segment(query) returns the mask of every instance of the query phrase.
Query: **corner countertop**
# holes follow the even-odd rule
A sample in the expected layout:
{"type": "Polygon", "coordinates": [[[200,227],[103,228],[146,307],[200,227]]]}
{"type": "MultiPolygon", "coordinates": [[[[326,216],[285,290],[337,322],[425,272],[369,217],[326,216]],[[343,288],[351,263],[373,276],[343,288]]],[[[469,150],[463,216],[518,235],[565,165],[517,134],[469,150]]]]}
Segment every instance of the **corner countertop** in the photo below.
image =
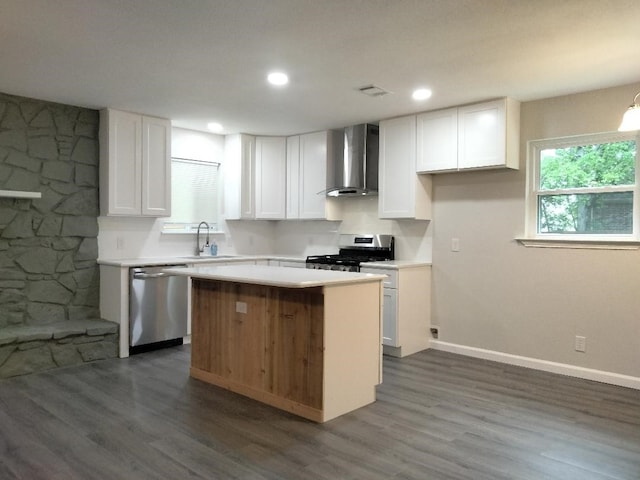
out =
{"type": "Polygon", "coordinates": [[[204,266],[188,268],[167,268],[164,272],[203,279],[217,280],[289,288],[304,288],[381,281],[385,279],[385,275],[377,274],[346,272],[326,270],[304,269],[259,265],[225,265],[221,266],[204,266]]]}

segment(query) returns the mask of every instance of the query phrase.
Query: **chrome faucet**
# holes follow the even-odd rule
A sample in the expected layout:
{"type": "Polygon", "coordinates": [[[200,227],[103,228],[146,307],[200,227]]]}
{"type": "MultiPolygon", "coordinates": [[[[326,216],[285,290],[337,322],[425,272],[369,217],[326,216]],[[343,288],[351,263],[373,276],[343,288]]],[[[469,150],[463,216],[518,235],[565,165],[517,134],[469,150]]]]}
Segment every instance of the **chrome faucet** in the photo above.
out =
{"type": "Polygon", "coordinates": [[[204,249],[210,246],[209,234],[210,228],[208,223],[204,221],[200,222],[200,223],[197,228],[196,249],[196,255],[201,255],[204,251],[204,249]],[[202,225],[205,225],[207,229],[206,243],[204,245],[200,246],[200,229],[202,225]]]}

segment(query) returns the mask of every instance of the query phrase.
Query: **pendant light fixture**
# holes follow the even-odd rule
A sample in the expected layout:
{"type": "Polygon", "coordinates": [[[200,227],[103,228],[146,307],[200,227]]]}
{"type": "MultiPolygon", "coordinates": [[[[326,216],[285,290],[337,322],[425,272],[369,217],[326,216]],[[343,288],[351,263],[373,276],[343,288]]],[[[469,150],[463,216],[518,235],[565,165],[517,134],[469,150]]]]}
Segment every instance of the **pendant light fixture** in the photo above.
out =
{"type": "Polygon", "coordinates": [[[617,129],[620,131],[627,131],[640,130],[640,106],[638,103],[638,99],[640,96],[640,91],[635,96],[633,102],[624,114],[620,127],[617,129]]]}

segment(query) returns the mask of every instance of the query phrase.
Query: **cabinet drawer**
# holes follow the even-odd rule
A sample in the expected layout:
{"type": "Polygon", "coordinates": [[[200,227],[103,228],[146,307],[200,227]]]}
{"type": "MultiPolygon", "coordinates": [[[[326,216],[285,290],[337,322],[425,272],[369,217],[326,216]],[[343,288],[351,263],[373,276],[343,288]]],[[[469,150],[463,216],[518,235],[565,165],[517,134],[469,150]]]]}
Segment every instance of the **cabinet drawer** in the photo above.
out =
{"type": "Polygon", "coordinates": [[[398,280],[398,270],[383,269],[372,267],[361,267],[360,273],[367,273],[382,274],[388,276],[383,282],[384,288],[397,288],[398,280]]]}

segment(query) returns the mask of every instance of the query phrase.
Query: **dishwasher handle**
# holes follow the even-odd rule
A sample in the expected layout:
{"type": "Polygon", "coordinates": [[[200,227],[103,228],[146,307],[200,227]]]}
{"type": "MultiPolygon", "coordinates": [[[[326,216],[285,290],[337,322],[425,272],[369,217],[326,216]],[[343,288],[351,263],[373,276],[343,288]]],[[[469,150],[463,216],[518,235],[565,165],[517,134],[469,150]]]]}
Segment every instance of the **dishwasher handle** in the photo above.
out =
{"type": "Polygon", "coordinates": [[[168,276],[172,276],[172,274],[164,273],[165,272],[160,272],[158,273],[134,273],[133,278],[136,279],[146,279],[159,278],[168,276]]]}
{"type": "MultiPolygon", "coordinates": [[[[157,268],[152,269],[152,273],[148,273],[144,269],[140,268],[135,268],[132,273],[132,278],[137,280],[141,280],[161,278],[167,277],[176,276],[175,274],[162,271],[156,271],[159,269],[157,268]]],[[[181,265],[170,265],[163,268],[187,268],[187,265],[181,265]]]]}

